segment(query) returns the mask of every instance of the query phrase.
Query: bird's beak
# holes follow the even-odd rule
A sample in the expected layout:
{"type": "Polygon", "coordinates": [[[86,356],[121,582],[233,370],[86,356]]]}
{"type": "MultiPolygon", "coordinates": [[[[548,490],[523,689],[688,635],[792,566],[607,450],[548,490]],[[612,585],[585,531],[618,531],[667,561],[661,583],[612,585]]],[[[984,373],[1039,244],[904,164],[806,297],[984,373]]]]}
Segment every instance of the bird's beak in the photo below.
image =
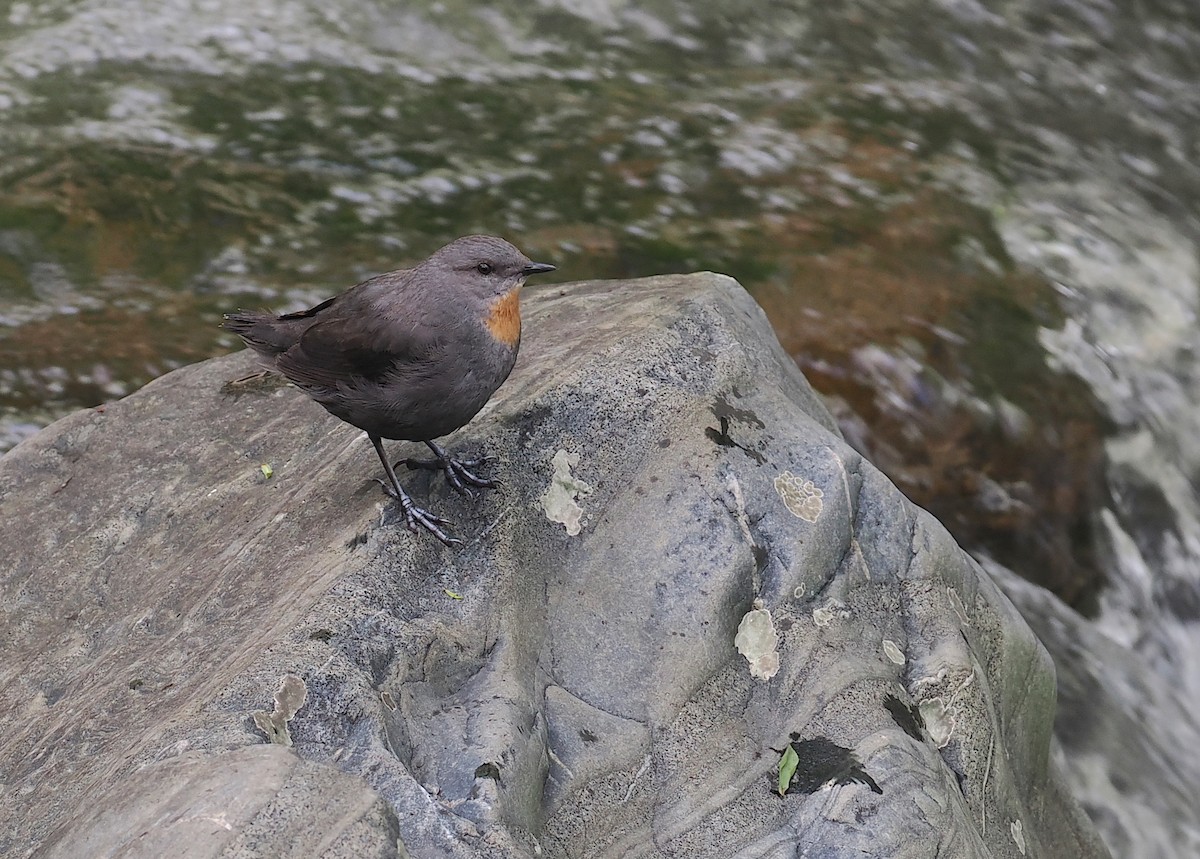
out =
{"type": "Polygon", "coordinates": [[[522,269],[522,275],[527,276],[552,272],[556,270],[556,266],[544,263],[533,263],[531,262],[522,269]]]}

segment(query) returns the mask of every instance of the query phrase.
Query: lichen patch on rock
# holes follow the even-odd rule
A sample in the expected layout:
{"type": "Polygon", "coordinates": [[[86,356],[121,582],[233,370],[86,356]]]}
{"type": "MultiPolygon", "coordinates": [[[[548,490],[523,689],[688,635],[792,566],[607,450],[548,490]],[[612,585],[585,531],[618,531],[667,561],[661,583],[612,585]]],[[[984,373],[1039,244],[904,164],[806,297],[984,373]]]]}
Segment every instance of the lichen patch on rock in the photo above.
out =
{"type": "Polygon", "coordinates": [[[768,680],[778,672],[780,665],[779,654],[777,650],[778,638],[770,612],[757,601],[755,607],[743,616],[734,640],[735,646],[749,664],[751,675],[759,679],[768,680]]]}
{"type": "Polygon", "coordinates": [[[814,485],[813,480],[803,480],[789,471],[785,471],[773,480],[776,491],[783,500],[787,509],[797,517],[815,523],[820,516],[823,506],[823,491],[814,485]]]}
{"type": "Polygon", "coordinates": [[[572,475],[571,470],[579,464],[579,454],[559,449],[551,460],[554,469],[550,484],[540,498],[539,501],[548,519],[564,525],[569,535],[576,536],[581,533],[583,510],[576,500],[591,494],[593,490],[590,484],[572,475]]]}
{"type": "Polygon", "coordinates": [[[308,694],[307,686],[301,677],[291,674],[283,676],[280,686],[274,696],[274,708],[272,712],[258,711],[252,714],[255,724],[267,737],[270,742],[291,747],[293,742],[287,725],[306,702],[308,694]]]}

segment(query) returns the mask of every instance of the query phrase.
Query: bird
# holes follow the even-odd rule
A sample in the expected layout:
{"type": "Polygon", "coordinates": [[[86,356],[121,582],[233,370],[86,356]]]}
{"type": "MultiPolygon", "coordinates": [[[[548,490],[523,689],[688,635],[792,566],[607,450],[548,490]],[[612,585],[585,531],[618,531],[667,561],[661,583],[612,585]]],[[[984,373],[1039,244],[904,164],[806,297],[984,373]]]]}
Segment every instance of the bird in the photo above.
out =
{"type": "Polygon", "coordinates": [[[508,377],[516,361],[521,338],[520,291],[529,276],[556,271],[555,265],[534,262],[502,237],[472,234],[450,242],[414,267],[376,275],[308,309],[276,316],[268,311],[239,311],[223,315],[223,327],[237,334],[268,366],[280,373],[332,414],[366,433],[383,465],[387,480],[376,478],[387,494],[398,502],[411,532],[423,528],[448,547],[462,544],[442,530],[452,523],[417,506],[401,486],[383,448],[383,439],[422,442],[435,454],[432,460],[407,459],[394,464],[442,471],[453,488],[467,495],[498,484],[473,472],[487,459],[456,459],[434,440],[468,424],[508,377]]]}

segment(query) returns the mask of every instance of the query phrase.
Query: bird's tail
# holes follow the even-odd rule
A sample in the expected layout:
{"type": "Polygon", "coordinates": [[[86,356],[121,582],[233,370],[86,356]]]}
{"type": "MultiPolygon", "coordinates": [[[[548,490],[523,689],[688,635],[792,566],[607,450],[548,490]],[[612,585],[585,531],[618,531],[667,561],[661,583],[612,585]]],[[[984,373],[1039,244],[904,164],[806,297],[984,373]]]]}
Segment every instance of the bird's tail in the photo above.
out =
{"type": "Polygon", "coordinates": [[[295,345],[304,329],[296,326],[268,312],[240,310],[234,313],[224,314],[222,327],[235,333],[252,349],[264,358],[273,359],[295,345]]]}

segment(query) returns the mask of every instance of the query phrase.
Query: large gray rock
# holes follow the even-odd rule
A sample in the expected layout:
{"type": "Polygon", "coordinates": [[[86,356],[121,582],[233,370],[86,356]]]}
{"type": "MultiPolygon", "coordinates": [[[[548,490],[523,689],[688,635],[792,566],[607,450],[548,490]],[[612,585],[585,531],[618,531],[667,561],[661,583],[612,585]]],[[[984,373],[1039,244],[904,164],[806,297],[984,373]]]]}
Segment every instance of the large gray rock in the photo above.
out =
{"type": "MultiPolygon", "coordinates": [[[[848,447],[746,293],[729,278],[705,274],[543,289],[527,295],[525,343],[516,372],[481,418],[449,441],[456,450],[489,452],[506,488],[472,501],[450,494],[439,476],[407,476],[406,483],[468,541],[458,552],[406,531],[371,479],[379,467],[365,438],[286,386],[231,382],[255,369],[244,353],[183,369],[104,409],[80,413],[53,425],[0,460],[2,606],[0,853],[48,855],[679,856],[1097,857],[1107,855],[1049,757],[1056,687],[1050,659],[1009,602],[939,526],[848,447]],[[747,626],[772,620],[778,647],[760,648],[757,678],[733,641],[754,602],[747,626]],[[781,752],[792,739],[801,759],[788,795],[774,793],[781,752]]],[[[398,459],[417,447],[393,444],[398,459]]]]}

